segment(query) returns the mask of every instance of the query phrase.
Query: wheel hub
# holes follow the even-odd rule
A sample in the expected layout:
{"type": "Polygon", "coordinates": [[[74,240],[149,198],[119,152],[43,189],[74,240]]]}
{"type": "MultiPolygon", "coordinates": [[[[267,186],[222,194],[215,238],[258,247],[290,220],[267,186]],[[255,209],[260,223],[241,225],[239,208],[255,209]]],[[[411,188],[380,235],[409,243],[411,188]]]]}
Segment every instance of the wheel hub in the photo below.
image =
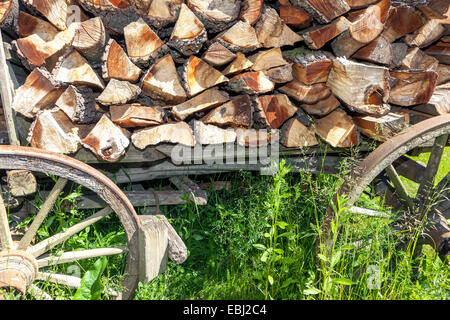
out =
{"type": "MultiPolygon", "coordinates": [[[[8,292],[15,291],[23,295],[31,286],[38,273],[38,265],[36,259],[32,256],[24,251],[14,250],[0,251],[0,290],[8,292]]],[[[0,300],[4,298],[0,291],[0,300]]]]}

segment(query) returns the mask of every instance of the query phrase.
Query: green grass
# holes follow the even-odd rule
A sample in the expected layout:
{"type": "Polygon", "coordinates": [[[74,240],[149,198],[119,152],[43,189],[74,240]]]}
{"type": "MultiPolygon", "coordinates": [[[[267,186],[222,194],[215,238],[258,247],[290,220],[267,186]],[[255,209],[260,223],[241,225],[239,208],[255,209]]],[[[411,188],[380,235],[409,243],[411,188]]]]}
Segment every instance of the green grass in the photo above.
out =
{"type": "MultiPolygon", "coordinates": [[[[318,269],[315,246],[320,220],[342,180],[338,177],[327,175],[294,174],[289,172],[289,168],[282,166],[277,176],[261,176],[255,173],[241,172],[226,175],[210,176],[211,181],[227,180],[231,182],[231,190],[208,191],[208,204],[200,207],[190,202],[182,205],[161,207],[163,214],[167,216],[187,246],[190,255],[183,265],[175,265],[170,261],[166,272],[148,284],[139,284],[134,300],[157,299],[450,299],[450,268],[442,262],[432,250],[426,249],[424,255],[416,259],[396,248],[396,238],[389,226],[389,220],[350,215],[339,211],[339,224],[344,226],[341,238],[336,242],[331,258],[320,254],[319,258],[327,261],[318,269]],[[355,242],[365,244],[359,249],[355,242]]],[[[116,217],[108,217],[55,248],[53,252],[122,245],[126,238],[116,217]]],[[[40,238],[74,224],[93,212],[73,210],[64,214],[58,205],[54,214],[48,218],[39,233],[40,238]]],[[[106,288],[102,298],[108,299],[110,290],[118,290],[125,263],[125,256],[108,257],[108,267],[101,278],[106,288]]],[[[76,291],[47,283],[45,290],[61,299],[71,299],[76,291]]],[[[358,205],[383,211],[383,205],[364,196],[359,201],[358,205]]],[[[94,265],[95,258],[77,263],[82,275],[94,265]]],[[[71,263],[49,269],[59,273],[70,272],[71,263]]],[[[446,160],[440,172],[448,172],[449,164],[446,160]]],[[[449,151],[448,147],[445,156],[448,160],[449,151]]]]}

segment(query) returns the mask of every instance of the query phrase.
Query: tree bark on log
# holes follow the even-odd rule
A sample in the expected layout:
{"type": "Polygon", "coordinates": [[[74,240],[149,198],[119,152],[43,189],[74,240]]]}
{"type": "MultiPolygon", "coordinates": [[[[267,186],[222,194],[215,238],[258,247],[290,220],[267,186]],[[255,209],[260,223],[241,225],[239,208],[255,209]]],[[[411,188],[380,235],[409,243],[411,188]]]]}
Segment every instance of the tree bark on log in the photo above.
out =
{"type": "Polygon", "coordinates": [[[75,87],[70,85],[54,104],[61,109],[70,119],[73,123],[86,124],[90,124],[98,122],[104,113],[96,106],[94,93],[91,88],[85,87],[75,87]]]}
{"type": "Polygon", "coordinates": [[[188,0],[187,5],[195,14],[202,22],[205,27],[213,33],[221,32],[230,26],[234,22],[238,19],[241,7],[241,2],[236,0],[225,0],[218,2],[211,0],[188,0]]]}
{"type": "Polygon", "coordinates": [[[187,6],[183,3],[176,23],[167,45],[174,48],[184,55],[187,56],[197,54],[207,40],[207,31],[202,23],[187,6]]]}

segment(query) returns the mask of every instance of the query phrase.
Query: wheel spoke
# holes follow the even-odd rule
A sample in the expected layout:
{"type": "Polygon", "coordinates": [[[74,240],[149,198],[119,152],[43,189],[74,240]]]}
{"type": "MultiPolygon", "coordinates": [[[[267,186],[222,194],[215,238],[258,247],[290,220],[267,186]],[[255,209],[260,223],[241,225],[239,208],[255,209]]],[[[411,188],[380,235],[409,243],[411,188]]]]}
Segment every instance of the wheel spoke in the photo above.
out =
{"type": "Polygon", "coordinates": [[[435,177],[438,171],[440,162],[448,139],[448,134],[445,134],[436,138],[427,164],[423,178],[418,190],[416,198],[416,204],[423,218],[425,213],[422,213],[424,205],[427,200],[430,196],[432,189],[433,191],[435,177]]]}
{"type": "Polygon", "coordinates": [[[48,273],[44,272],[39,272],[36,278],[36,280],[40,281],[44,281],[59,284],[64,285],[72,289],[77,289],[80,287],[81,283],[81,279],[78,277],[61,274],[48,273]]]}
{"type": "Polygon", "coordinates": [[[119,247],[103,248],[76,251],[66,252],[60,255],[61,256],[48,255],[38,260],[37,261],[39,268],[44,267],[77,261],[85,259],[93,258],[97,257],[113,255],[121,254],[127,252],[127,248],[124,246],[119,247]]]}
{"type": "Polygon", "coordinates": [[[29,291],[29,292],[35,299],[40,300],[53,300],[49,294],[42,290],[38,287],[34,285],[32,285],[29,291]]]}
{"type": "Polygon", "coordinates": [[[53,207],[59,195],[64,188],[67,183],[67,179],[59,178],[58,180],[50,192],[49,196],[48,196],[32,223],[29,229],[25,234],[20,241],[18,245],[18,250],[25,250],[29,245],[35,236],[38,230],[45,219],[53,207]]]}
{"type": "Polygon", "coordinates": [[[386,171],[390,179],[393,184],[398,195],[402,201],[406,204],[410,211],[411,212],[413,212],[414,207],[412,199],[409,196],[407,191],[394,167],[391,165],[386,168],[386,171]]]}
{"type": "Polygon", "coordinates": [[[13,246],[13,242],[10,231],[9,227],[8,216],[1,192],[0,194],[0,250],[7,250],[12,248],[13,246]]]}
{"type": "Polygon", "coordinates": [[[63,242],[75,234],[105,217],[109,215],[112,211],[111,207],[106,207],[93,215],[78,223],[64,231],[50,237],[27,249],[27,252],[31,254],[35,257],[38,257],[55,247],[57,245],[63,242]]]}

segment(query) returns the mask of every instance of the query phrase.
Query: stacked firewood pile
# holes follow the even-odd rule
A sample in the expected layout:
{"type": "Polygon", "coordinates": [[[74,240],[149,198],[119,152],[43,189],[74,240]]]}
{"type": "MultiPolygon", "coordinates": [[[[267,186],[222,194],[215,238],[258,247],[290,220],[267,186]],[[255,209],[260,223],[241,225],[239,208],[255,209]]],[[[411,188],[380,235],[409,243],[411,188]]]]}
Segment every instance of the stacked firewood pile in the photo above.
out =
{"type": "Polygon", "coordinates": [[[363,137],[384,141],[409,124],[410,111],[429,116],[448,112],[450,96],[450,13],[448,0],[419,1],[361,0],[185,0],[20,0],[0,0],[0,28],[15,38],[12,47],[23,64],[30,72],[24,84],[16,90],[12,109],[32,122],[27,139],[32,146],[71,155],[84,146],[103,160],[118,161],[131,145],[140,150],[163,142],[193,146],[197,144],[237,143],[244,146],[261,144],[279,139],[285,147],[312,147],[321,139],[335,147],[357,146],[363,137]],[[259,132],[255,140],[248,137],[252,129],[271,129],[259,132]]]}

